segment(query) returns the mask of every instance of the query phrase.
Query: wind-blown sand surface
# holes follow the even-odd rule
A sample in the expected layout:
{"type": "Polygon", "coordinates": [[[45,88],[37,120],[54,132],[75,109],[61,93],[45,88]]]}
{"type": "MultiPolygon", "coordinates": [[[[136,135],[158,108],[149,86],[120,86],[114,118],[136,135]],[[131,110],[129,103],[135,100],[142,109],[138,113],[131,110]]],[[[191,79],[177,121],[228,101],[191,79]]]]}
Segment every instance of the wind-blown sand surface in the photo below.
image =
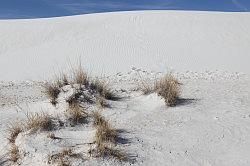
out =
{"type": "Polygon", "coordinates": [[[47,79],[50,74],[60,69],[65,69],[65,64],[74,63],[80,58],[88,71],[94,74],[103,74],[121,72],[126,72],[133,67],[140,68],[150,71],[152,70],[165,72],[170,68],[177,70],[189,70],[193,71],[216,70],[243,72],[249,73],[250,69],[249,65],[250,39],[250,13],[229,13],[205,12],[164,11],[142,11],[138,12],[117,12],[113,13],[84,15],[68,17],[44,19],[24,20],[4,20],[0,21],[0,80],[41,79],[47,79]]]}
{"type": "Polygon", "coordinates": [[[139,12],[119,12],[45,19],[23,20],[0,20],[0,165],[13,165],[8,159],[7,124],[18,119],[24,121],[26,112],[47,112],[54,115],[63,116],[65,110],[64,95],[59,96],[60,101],[57,107],[52,106],[42,92],[42,81],[47,80],[61,71],[66,71],[80,60],[88,72],[94,76],[103,76],[108,80],[110,85],[121,98],[117,101],[108,101],[111,106],[100,111],[111,123],[114,127],[120,130],[121,139],[117,146],[130,155],[130,162],[121,162],[111,159],[104,159],[88,157],[87,153],[89,146],[85,145],[93,140],[95,129],[89,124],[62,127],[53,132],[61,139],[53,140],[47,138],[47,132],[39,132],[31,134],[25,133],[20,133],[15,142],[20,151],[21,157],[18,163],[22,165],[49,165],[48,156],[56,153],[64,147],[72,147],[74,151],[84,156],[80,159],[72,159],[72,165],[154,165],[227,166],[250,166],[250,68],[249,64],[250,42],[250,13],[189,12],[179,11],[141,11],[139,12]],[[138,90],[138,86],[142,80],[151,83],[173,69],[174,74],[181,82],[182,91],[180,103],[175,107],[166,107],[163,99],[155,94],[144,95],[138,90]]]}

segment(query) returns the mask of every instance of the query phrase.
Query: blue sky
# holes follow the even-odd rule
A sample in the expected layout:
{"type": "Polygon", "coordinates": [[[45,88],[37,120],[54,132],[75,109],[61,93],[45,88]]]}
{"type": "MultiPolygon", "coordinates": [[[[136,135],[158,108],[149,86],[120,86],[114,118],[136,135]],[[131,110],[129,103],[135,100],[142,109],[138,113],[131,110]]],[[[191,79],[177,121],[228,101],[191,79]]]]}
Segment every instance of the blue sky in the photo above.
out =
{"type": "Polygon", "coordinates": [[[71,15],[102,12],[118,11],[139,10],[188,10],[211,11],[231,11],[250,12],[250,0],[0,0],[0,19],[19,18],[31,18],[50,17],[71,15]]]}

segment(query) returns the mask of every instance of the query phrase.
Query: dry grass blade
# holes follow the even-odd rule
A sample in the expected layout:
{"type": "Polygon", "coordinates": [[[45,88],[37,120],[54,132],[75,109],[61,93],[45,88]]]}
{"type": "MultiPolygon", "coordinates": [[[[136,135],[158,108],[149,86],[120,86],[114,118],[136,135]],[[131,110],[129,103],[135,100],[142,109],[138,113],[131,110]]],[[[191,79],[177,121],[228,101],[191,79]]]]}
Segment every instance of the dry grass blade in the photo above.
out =
{"type": "Polygon", "coordinates": [[[85,73],[80,63],[78,69],[76,69],[73,71],[74,75],[74,81],[76,84],[85,85],[87,87],[89,84],[88,76],[86,72],[85,73]]]}
{"type": "Polygon", "coordinates": [[[53,129],[54,127],[53,119],[49,114],[43,113],[39,114],[37,113],[35,114],[28,114],[26,115],[27,119],[26,127],[28,130],[32,130],[33,132],[39,130],[44,130],[49,131],[53,129]]]}
{"type": "Polygon", "coordinates": [[[9,134],[7,139],[8,139],[10,143],[15,143],[15,141],[19,133],[21,133],[23,130],[21,126],[22,126],[20,122],[12,122],[14,123],[10,123],[7,127],[8,134],[9,134]]]}
{"type": "Polygon", "coordinates": [[[94,126],[97,126],[95,127],[99,126],[103,126],[107,124],[108,123],[105,119],[100,113],[101,112],[95,111],[92,115],[92,116],[94,120],[94,123],[93,121],[94,126]]]}
{"type": "Polygon", "coordinates": [[[80,103],[76,103],[72,105],[68,108],[67,112],[68,112],[70,117],[69,118],[71,121],[72,123],[73,121],[74,125],[80,123],[85,123],[88,116],[87,112],[84,110],[85,109],[78,104],[80,103]]]}
{"type": "Polygon", "coordinates": [[[104,142],[109,142],[116,143],[117,137],[118,137],[117,134],[116,130],[109,125],[109,123],[105,122],[107,123],[101,123],[101,124],[97,126],[97,128],[95,136],[95,140],[97,144],[102,144],[104,142]]]}
{"type": "Polygon", "coordinates": [[[62,149],[61,152],[60,152],[49,157],[49,163],[56,163],[60,166],[67,166],[71,165],[70,162],[70,158],[79,158],[80,156],[79,154],[73,153],[73,150],[69,148],[64,148],[66,149],[62,149]]]}
{"type": "Polygon", "coordinates": [[[17,162],[20,157],[19,150],[17,146],[15,144],[11,144],[11,146],[9,150],[9,160],[13,162],[17,162]]]}
{"type": "Polygon", "coordinates": [[[157,82],[155,87],[156,91],[157,92],[159,96],[163,97],[167,106],[175,106],[180,95],[180,84],[176,78],[170,74],[167,75],[159,81],[157,82]]]}
{"type": "Polygon", "coordinates": [[[60,88],[66,85],[69,85],[69,80],[66,74],[62,73],[61,75],[56,78],[55,84],[60,88]]]}
{"type": "Polygon", "coordinates": [[[119,150],[115,148],[114,147],[114,146],[106,144],[99,144],[97,147],[97,157],[112,157],[120,161],[126,161],[127,159],[127,155],[119,150]]]}
{"type": "Polygon", "coordinates": [[[48,83],[44,85],[44,87],[45,91],[44,91],[46,95],[52,104],[55,105],[57,104],[57,100],[58,96],[60,93],[60,87],[55,83],[48,83]]]}

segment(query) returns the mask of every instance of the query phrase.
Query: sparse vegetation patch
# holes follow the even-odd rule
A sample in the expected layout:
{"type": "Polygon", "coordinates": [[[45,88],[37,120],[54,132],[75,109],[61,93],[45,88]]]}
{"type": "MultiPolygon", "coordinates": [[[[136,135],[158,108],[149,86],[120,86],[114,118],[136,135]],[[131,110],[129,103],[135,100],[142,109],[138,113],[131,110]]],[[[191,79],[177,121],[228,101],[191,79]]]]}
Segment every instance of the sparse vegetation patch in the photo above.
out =
{"type": "Polygon", "coordinates": [[[176,78],[173,75],[169,74],[168,74],[160,80],[161,81],[156,82],[155,88],[158,95],[164,98],[165,102],[167,106],[175,106],[180,95],[180,84],[176,78]]]}

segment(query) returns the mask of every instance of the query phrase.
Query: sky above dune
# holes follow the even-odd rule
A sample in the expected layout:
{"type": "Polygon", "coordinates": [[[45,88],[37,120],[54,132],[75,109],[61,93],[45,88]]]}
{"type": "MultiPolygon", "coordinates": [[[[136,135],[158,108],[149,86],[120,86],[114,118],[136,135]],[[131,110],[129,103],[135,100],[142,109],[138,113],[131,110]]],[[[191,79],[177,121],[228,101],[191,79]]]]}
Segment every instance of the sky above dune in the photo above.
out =
{"type": "Polygon", "coordinates": [[[250,12],[250,0],[0,0],[0,19],[19,18],[33,18],[48,17],[63,16],[80,14],[93,13],[105,12],[120,11],[143,10],[191,10],[206,11],[245,12],[250,12]]]}

